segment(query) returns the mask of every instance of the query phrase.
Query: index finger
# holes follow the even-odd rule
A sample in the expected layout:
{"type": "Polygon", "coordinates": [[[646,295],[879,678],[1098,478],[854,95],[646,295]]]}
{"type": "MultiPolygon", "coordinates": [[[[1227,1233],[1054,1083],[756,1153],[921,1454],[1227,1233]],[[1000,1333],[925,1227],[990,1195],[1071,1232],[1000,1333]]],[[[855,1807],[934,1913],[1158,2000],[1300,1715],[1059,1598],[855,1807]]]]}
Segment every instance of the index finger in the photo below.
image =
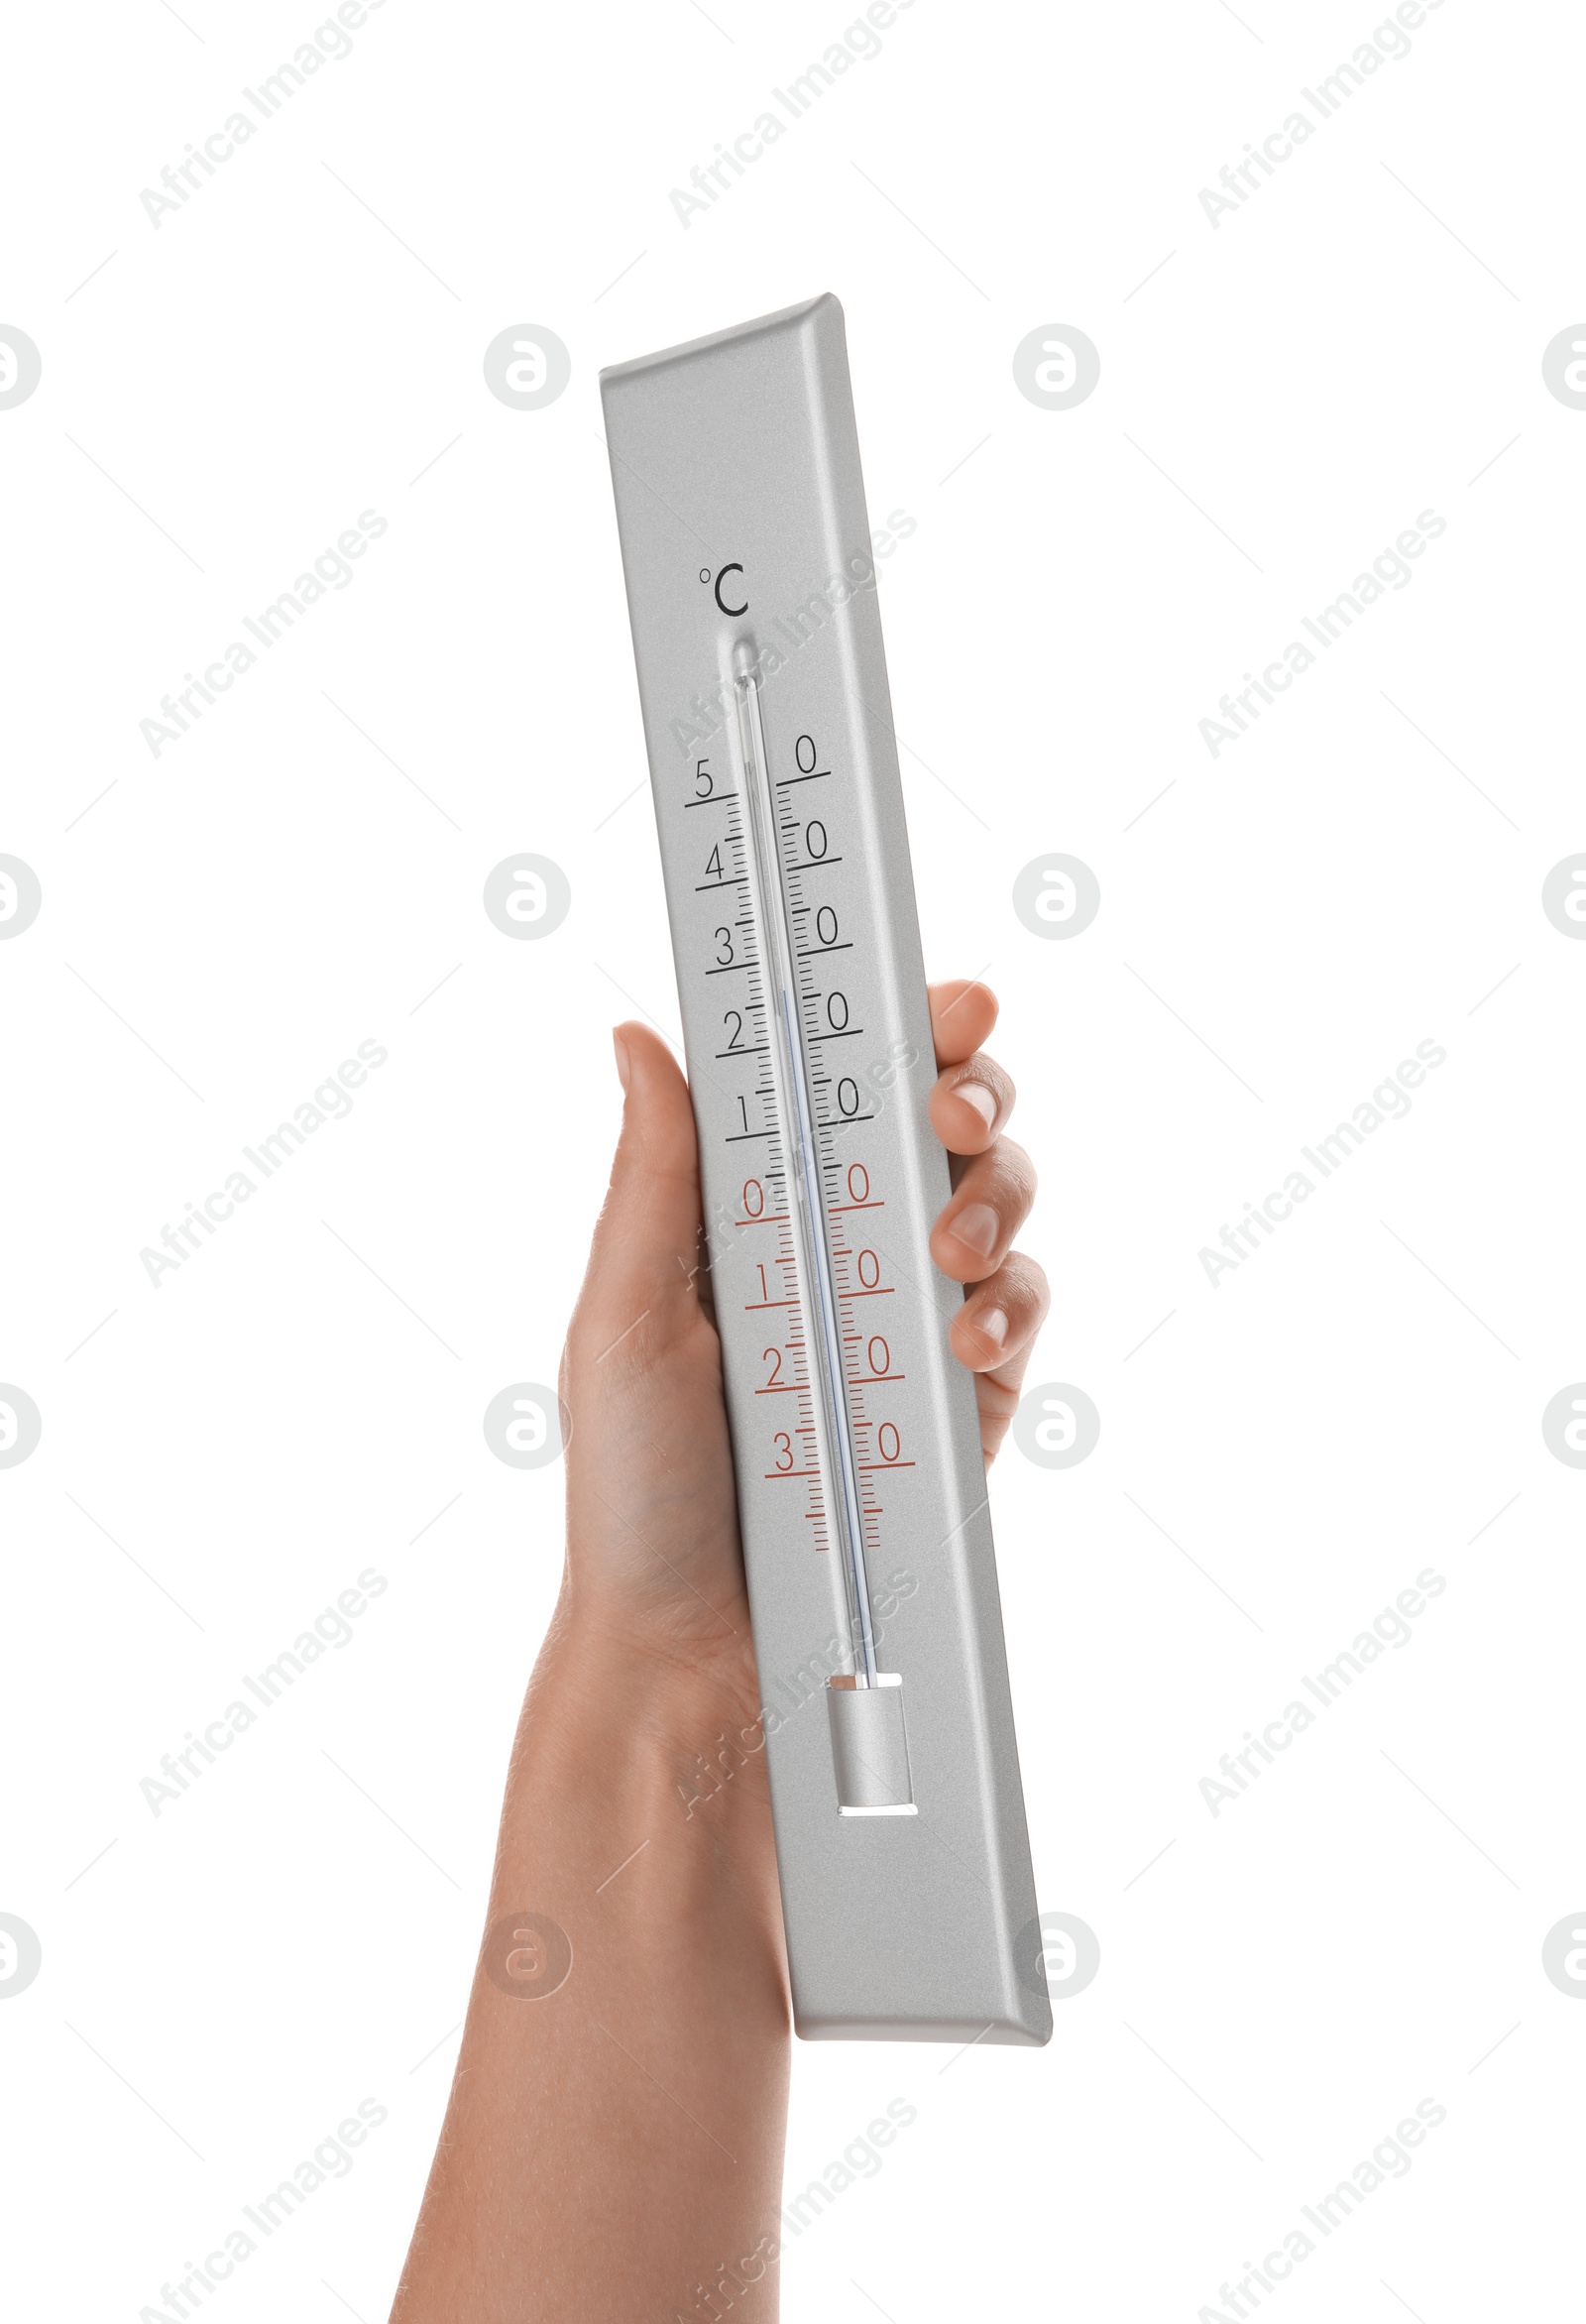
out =
{"type": "Polygon", "coordinates": [[[951,980],[927,987],[938,1069],[965,1062],[983,1043],[998,1020],[998,1004],[994,994],[979,980],[951,980]]]}

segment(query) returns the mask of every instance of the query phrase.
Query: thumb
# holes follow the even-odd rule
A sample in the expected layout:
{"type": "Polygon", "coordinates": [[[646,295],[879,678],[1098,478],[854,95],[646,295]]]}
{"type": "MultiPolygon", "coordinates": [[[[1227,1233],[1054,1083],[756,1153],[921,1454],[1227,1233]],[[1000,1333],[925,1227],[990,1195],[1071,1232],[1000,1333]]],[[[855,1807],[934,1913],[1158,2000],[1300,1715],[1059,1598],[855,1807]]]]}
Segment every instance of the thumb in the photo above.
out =
{"type": "Polygon", "coordinates": [[[620,1139],[569,1339],[571,1351],[596,1357],[644,1320],[644,1337],[651,1342],[699,1316],[698,1269],[703,1256],[697,1139],[687,1084],[672,1052],[654,1032],[631,1020],[615,1029],[614,1046],[624,1099],[620,1139]]]}

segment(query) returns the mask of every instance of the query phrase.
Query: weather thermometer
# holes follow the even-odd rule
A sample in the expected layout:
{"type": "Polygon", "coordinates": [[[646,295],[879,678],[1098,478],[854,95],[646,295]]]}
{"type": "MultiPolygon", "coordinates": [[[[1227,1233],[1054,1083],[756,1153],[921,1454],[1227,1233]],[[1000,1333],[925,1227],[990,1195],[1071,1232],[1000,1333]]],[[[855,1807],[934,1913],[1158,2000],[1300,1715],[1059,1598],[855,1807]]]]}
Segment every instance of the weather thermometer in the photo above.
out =
{"type": "Polygon", "coordinates": [[[796,2022],[803,2036],[1044,2042],[1051,2034],[972,1381],[951,1354],[947,1334],[963,1292],[933,1267],[927,1237],[951,1184],[927,1111],[935,1065],[841,310],[828,296],[602,374],[607,430],[700,1154],[706,1227],[751,1607],[796,2022]]]}

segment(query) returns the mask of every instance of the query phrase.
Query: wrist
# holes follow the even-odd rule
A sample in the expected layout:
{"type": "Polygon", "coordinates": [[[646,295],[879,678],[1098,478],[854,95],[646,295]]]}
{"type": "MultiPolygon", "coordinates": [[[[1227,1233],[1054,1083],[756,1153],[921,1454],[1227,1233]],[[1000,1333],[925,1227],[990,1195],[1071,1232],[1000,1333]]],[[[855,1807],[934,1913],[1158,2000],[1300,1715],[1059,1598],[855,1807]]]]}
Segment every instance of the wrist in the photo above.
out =
{"type": "Polygon", "coordinates": [[[557,1801],[580,1822],[639,1817],[660,1832],[697,1824],[707,1803],[736,1824],[734,1801],[754,1796],[764,1842],[769,1845],[763,1766],[765,1740],[747,1632],[727,1651],[670,1648],[599,1619],[590,1607],[574,1612],[564,1603],[558,1609],[531,1677],[514,1753],[513,1791],[523,1799],[537,1824],[557,1801]]]}
{"type": "Polygon", "coordinates": [[[670,1618],[668,1610],[636,1606],[631,1593],[577,1586],[570,1579],[565,1583],[535,1666],[530,1693],[542,1687],[564,1706],[600,1700],[627,1703],[647,1730],[685,1720],[691,1729],[705,1715],[746,1724],[757,1719],[760,1706],[748,1606],[740,1588],[731,1605],[714,1613],[712,1630],[696,1636],[670,1618]]]}

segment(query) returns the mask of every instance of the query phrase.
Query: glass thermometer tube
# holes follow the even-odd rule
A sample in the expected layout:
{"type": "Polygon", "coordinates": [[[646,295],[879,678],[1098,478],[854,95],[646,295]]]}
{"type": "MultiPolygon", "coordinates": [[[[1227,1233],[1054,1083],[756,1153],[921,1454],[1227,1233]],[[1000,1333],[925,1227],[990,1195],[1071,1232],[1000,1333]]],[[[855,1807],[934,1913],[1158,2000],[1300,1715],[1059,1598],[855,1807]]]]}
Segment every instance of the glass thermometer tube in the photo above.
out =
{"type": "Polygon", "coordinates": [[[844,1381],[838,1312],[827,1237],[795,972],[793,936],[777,839],[776,801],[766,751],[757,680],[748,646],[738,643],[734,672],[740,751],[771,1005],[776,1027],[775,1051],[782,1096],[781,1110],[796,1199],[788,1206],[799,1277],[810,1318],[818,1395],[817,1426],[826,1439],[820,1463],[830,1519],[840,1543],[852,1622],[856,1685],[876,1685],[877,1668],[864,1551],[855,1454],[844,1381]]]}

